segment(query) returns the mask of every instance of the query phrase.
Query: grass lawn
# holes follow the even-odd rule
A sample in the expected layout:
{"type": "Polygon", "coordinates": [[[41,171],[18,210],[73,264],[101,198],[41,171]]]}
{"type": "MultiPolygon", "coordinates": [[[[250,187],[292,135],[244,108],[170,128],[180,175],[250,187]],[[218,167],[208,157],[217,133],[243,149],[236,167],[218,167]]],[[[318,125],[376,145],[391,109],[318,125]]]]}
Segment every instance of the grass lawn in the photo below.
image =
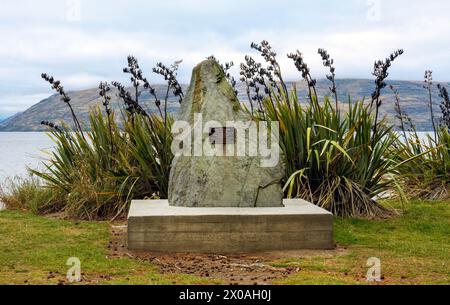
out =
{"type": "MultiPolygon", "coordinates": [[[[450,202],[429,202],[415,201],[408,204],[404,209],[403,215],[384,220],[359,220],[335,219],[335,238],[338,248],[333,251],[302,252],[285,255],[280,258],[271,258],[268,264],[276,268],[295,268],[295,272],[269,280],[273,284],[366,284],[365,278],[368,268],[366,264],[368,257],[376,257],[381,260],[382,276],[382,284],[450,284],[450,202]]],[[[69,257],[78,257],[81,262],[82,275],[84,283],[125,284],[183,284],[228,283],[222,280],[179,272],[161,272],[159,268],[148,261],[126,256],[111,256],[107,246],[111,240],[111,224],[106,222],[67,221],[38,216],[27,212],[13,211],[0,211],[0,284],[55,284],[64,281],[67,270],[66,262],[69,257]]],[[[389,203],[399,208],[397,203],[389,203]]]]}

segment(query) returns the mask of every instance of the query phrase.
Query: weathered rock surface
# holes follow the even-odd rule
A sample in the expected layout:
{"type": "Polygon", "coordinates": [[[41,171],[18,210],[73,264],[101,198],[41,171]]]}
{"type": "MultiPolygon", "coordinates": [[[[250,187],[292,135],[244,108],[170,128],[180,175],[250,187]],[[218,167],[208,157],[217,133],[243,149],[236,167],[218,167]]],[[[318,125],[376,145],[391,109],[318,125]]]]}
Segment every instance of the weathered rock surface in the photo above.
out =
{"type": "MultiPolygon", "coordinates": [[[[170,175],[169,188],[169,201],[171,206],[203,207],[282,207],[283,194],[280,181],[284,175],[284,169],[282,160],[274,167],[260,167],[260,156],[180,156],[174,158],[170,175]]],[[[190,85],[186,96],[181,106],[181,110],[177,119],[188,122],[193,127],[195,113],[203,113],[203,123],[209,121],[216,121],[224,125],[228,121],[250,121],[251,117],[241,107],[233,89],[229,84],[218,64],[212,60],[206,60],[194,68],[190,85]]],[[[203,133],[202,142],[210,141],[208,133],[203,133]]]]}

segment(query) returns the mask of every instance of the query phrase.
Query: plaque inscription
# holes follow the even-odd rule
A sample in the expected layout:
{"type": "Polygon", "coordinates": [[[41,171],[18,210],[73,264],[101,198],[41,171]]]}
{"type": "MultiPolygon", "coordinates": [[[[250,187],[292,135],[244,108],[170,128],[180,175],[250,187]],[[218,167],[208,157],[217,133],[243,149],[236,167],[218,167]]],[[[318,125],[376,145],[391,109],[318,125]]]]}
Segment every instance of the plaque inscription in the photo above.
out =
{"type": "Polygon", "coordinates": [[[236,132],[235,128],[231,127],[216,127],[214,128],[210,128],[209,135],[209,140],[211,144],[224,144],[222,145],[231,144],[235,144],[236,140],[236,132]]]}

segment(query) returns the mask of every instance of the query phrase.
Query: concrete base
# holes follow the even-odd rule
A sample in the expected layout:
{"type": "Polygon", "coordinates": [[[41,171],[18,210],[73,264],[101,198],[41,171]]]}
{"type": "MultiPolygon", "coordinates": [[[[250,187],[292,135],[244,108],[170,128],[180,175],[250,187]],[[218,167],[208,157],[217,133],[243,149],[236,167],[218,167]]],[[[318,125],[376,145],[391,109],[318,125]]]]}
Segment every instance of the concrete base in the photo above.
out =
{"type": "Polygon", "coordinates": [[[282,250],[317,249],[334,249],[333,234],[333,216],[329,212],[303,200],[283,200],[285,207],[251,208],[197,208],[177,207],[169,206],[168,200],[136,200],[132,202],[128,217],[128,249],[133,250],[141,250],[169,252],[226,253],[235,253],[282,250]]]}

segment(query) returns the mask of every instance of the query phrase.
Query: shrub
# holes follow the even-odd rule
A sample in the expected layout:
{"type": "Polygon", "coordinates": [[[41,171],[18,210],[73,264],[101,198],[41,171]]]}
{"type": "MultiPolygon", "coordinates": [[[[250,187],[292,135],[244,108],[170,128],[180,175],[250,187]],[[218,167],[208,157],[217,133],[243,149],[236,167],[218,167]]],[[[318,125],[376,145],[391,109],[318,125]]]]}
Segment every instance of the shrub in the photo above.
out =
{"type": "MultiPolygon", "coordinates": [[[[352,103],[349,99],[347,112],[343,115],[338,108],[338,101],[331,102],[326,96],[321,104],[318,100],[315,86],[316,82],[312,77],[300,51],[287,55],[293,60],[295,65],[308,85],[309,99],[308,103],[301,103],[298,99],[295,86],[288,92],[281,76],[281,72],[276,60],[276,55],[267,42],[263,41],[261,45],[251,44],[259,52],[268,64],[267,69],[247,55],[247,65],[242,65],[241,74],[248,85],[248,92],[253,90],[254,94],[251,99],[257,103],[255,117],[262,120],[280,121],[280,144],[286,158],[286,180],[285,189],[287,197],[299,197],[310,201],[330,211],[335,215],[346,217],[376,217],[388,215],[391,211],[377,203],[374,198],[394,188],[400,189],[395,179],[396,170],[395,151],[392,147],[396,137],[384,120],[379,120],[377,110],[381,104],[379,93],[385,85],[384,81],[388,74],[387,70],[391,63],[402,51],[397,51],[384,62],[379,61],[375,63],[376,88],[372,102],[368,106],[362,101],[352,103]],[[372,115],[372,107],[376,107],[376,116],[372,115]],[[264,90],[266,96],[259,93],[264,90]]],[[[332,83],[330,90],[336,100],[335,71],[332,60],[325,50],[319,48],[319,53],[331,74],[327,77],[332,83]]]]}
{"type": "Polygon", "coordinates": [[[425,73],[425,88],[429,94],[428,106],[430,111],[430,118],[433,128],[433,133],[427,135],[425,140],[421,140],[418,135],[415,127],[406,113],[402,113],[399,95],[396,93],[396,106],[397,116],[400,121],[400,125],[403,136],[396,141],[395,146],[399,153],[397,156],[399,159],[399,178],[407,191],[408,196],[415,199],[430,199],[437,200],[450,198],[450,115],[450,103],[446,89],[439,84],[438,87],[442,101],[440,106],[442,114],[439,126],[435,124],[436,119],[433,111],[431,95],[433,83],[432,82],[432,72],[427,70],[425,73]]]}
{"type": "Polygon", "coordinates": [[[395,164],[392,159],[387,157],[394,152],[390,149],[395,138],[391,133],[391,128],[381,122],[374,138],[375,146],[372,146],[371,134],[374,118],[362,101],[348,104],[348,111],[342,118],[333,107],[329,99],[325,97],[323,104],[319,104],[314,96],[311,103],[304,105],[299,104],[293,91],[289,100],[276,98],[275,108],[269,100],[265,101],[267,117],[271,120],[278,120],[280,124],[280,143],[286,158],[287,167],[285,188],[288,197],[299,197],[313,202],[337,215],[347,217],[361,216],[370,217],[385,216],[390,212],[377,203],[373,198],[395,186],[395,164]]]}
{"type": "MultiPolygon", "coordinates": [[[[99,94],[103,98],[104,114],[100,107],[91,109],[88,125],[81,127],[70,105],[70,98],[65,94],[60,82],[45,74],[43,76],[62,97],[62,101],[67,103],[74,116],[75,131],[67,125],[59,126],[51,122],[41,122],[51,128],[49,134],[56,146],[44,163],[45,171],[30,169],[32,174],[42,179],[45,187],[57,195],[58,200],[49,200],[42,204],[39,211],[50,212],[63,212],[72,217],[87,219],[113,219],[127,213],[131,198],[167,198],[170,165],[173,157],[170,148],[172,137],[170,133],[173,119],[167,112],[168,93],[162,102],[156,95],[155,91],[143,76],[136,59],[130,56],[124,72],[132,75],[131,79],[135,92],[134,96],[118,82],[113,83],[124,103],[124,108],[120,120],[116,121],[115,114],[110,107],[108,93],[111,87],[106,83],[99,83],[99,94]],[[139,103],[139,90],[141,85],[155,97],[155,103],[160,114],[148,114],[139,103]]],[[[168,83],[167,93],[171,89],[181,100],[182,94],[181,88],[175,78],[178,63],[168,68],[159,62],[154,72],[163,75],[168,83]]]]}
{"type": "Polygon", "coordinates": [[[115,121],[113,112],[107,119],[98,108],[91,111],[89,122],[89,130],[84,137],[79,132],[75,133],[65,126],[56,130],[49,132],[56,145],[49,158],[45,163],[45,171],[31,170],[33,174],[43,179],[46,187],[55,191],[64,199],[61,205],[50,201],[46,210],[65,211],[68,215],[82,218],[115,218],[128,210],[128,205],[131,198],[160,197],[167,197],[168,174],[171,158],[165,146],[170,144],[170,132],[166,132],[161,118],[156,115],[143,116],[138,114],[126,116],[122,123],[123,131],[115,121]]]}

